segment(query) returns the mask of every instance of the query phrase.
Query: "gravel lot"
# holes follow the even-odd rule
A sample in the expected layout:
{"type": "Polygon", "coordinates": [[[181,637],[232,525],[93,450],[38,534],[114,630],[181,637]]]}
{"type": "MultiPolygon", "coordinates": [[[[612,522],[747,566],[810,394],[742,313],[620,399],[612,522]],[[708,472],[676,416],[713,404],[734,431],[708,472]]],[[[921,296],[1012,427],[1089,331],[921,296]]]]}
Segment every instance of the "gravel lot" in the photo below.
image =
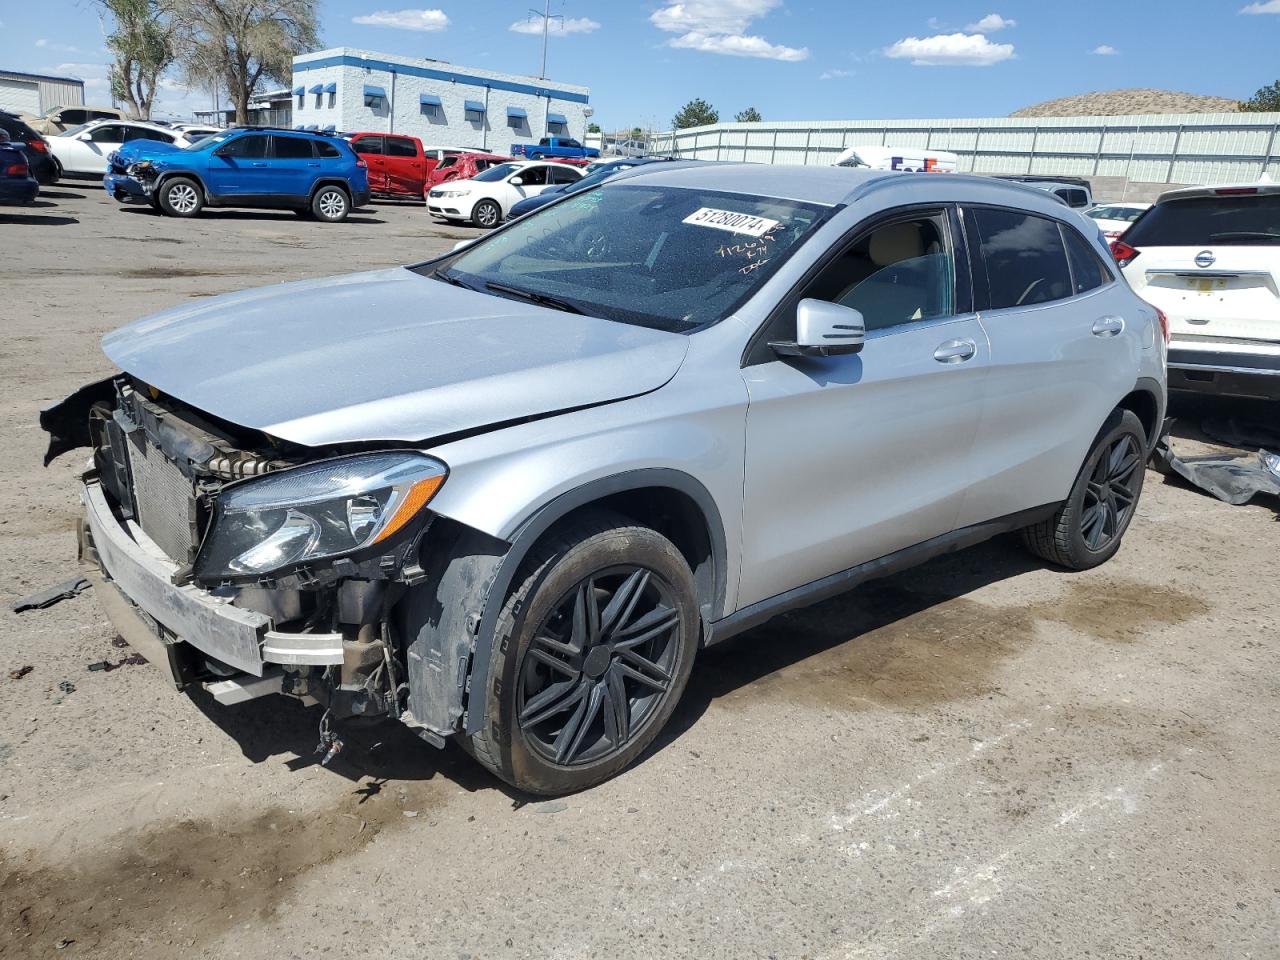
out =
{"type": "Polygon", "coordinates": [[[42,470],[38,408],[110,370],[97,345],[104,331],[159,308],[248,286],[394,264],[440,251],[473,231],[432,226],[419,206],[376,205],[341,226],[320,225],[286,213],[216,212],[189,223],[116,206],[93,184],[66,183],[45,192],[42,206],[0,214],[3,339],[0,417],[0,591],[6,604],[0,654],[0,957],[298,957],[370,955],[397,958],[791,957],[1244,958],[1280,957],[1280,674],[1276,512],[1266,506],[1231,508],[1149,473],[1140,512],[1118,558],[1100,570],[1072,576],[1037,564],[1009,540],[996,541],[775,622],[703,657],[671,730],[639,766],[604,786],[565,800],[525,803],[453,749],[437,752],[396,727],[362,733],[328,770],[313,758],[319,712],[276,697],[229,709],[171,691],[147,664],[89,673],[88,663],[125,657],[91,592],[43,612],[11,615],[10,602],[74,574],[75,455],[42,470]]]}

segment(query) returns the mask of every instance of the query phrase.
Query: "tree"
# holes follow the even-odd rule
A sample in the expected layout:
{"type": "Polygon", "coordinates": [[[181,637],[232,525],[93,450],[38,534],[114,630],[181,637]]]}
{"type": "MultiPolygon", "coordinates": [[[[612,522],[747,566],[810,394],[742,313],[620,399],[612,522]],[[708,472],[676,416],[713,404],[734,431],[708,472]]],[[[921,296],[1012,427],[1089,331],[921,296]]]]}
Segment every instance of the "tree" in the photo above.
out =
{"type": "Polygon", "coordinates": [[[1251,99],[1240,103],[1240,110],[1248,112],[1280,112],[1280,80],[1274,83],[1260,88],[1251,99]]]}
{"type": "Polygon", "coordinates": [[[601,133],[601,127],[596,123],[593,122],[588,125],[587,130],[588,133],[594,133],[596,134],[601,133]]]}
{"type": "Polygon", "coordinates": [[[633,127],[630,131],[630,138],[634,140],[639,140],[644,138],[645,134],[644,130],[639,127],[633,127]]]}
{"type": "Polygon", "coordinates": [[[248,104],[262,78],[286,84],[292,76],[292,57],[314,48],[318,43],[316,8],[317,0],[164,0],[170,6],[176,29],[176,45],[184,72],[191,84],[206,87],[216,83],[224,87],[235,107],[236,123],[248,123],[248,104]]]}
{"type": "Polygon", "coordinates": [[[763,118],[757,109],[752,106],[741,111],[735,115],[735,122],[762,122],[763,118]]]}
{"type": "Polygon", "coordinates": [[[114,57],[109,76],[112,97],[125,105],[127,114],[136,119],[149,119],[161,76],[175,60],[172,23],[165,18],[157,0],[96,0],[111,21],[113,29],[106,39],[106,44],[114,57]]]}
{"type": "Polygon", "coordinates": [[[719,112],[702,98],[697,98],[687,103],[673,118],[673,128],[679,129],[712,124],[719,122],[719,112]]]}

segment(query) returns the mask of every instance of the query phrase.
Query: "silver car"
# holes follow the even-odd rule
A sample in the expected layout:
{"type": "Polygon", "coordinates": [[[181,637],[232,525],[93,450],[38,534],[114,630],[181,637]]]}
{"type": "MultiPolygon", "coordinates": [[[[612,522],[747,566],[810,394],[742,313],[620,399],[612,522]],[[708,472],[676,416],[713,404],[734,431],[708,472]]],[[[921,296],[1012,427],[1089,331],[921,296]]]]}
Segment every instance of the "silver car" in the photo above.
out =
{"type": "Polygon", "coordinates": [[[203,684],[224,703],[276,692],[322,703],[321,746],[338,750],[345,718],[394,717],[437,746],[452,737],[503,780],[537,794],[581,790],[625,769],[654,739],[680,700],[698,651],[788,610],[1011,529],[1040,557],[1071,570],[1095,566],[1115,554],[1134,512],[1165,408],[1165,339],[1157,311],[1129,291],[1091,224],[1041,191],[984,178],[703,163],[640,168],[544,208],[444,257],[409,267],[275,286],[182,306],[108,334],[102,347],[122,372],[43,412],[51,454],[91,445],[79,549],[103,584],[96,594],[119,631],[179,685],[203,684]]]}

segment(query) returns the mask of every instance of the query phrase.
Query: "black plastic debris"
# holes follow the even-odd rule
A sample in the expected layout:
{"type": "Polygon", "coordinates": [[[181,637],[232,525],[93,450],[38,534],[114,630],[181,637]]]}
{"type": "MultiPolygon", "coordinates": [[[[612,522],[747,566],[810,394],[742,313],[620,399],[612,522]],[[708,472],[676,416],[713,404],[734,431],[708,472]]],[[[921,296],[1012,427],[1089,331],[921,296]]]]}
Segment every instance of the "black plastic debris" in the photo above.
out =
{"type": "Polygon", "coordinates": [[[1161,439],[1153,456],[1153,464],[1162,472],[1176,474],[1198,488],[1231,505],[1246,505],[1260,494],[1280,498],[1280,455],[1263,449],[1251,454],[1213,454],[1181,458],[1174,453],[1167,436],[1161,439]]]}
{"type": "Polygon", "coordinates": [[[12,612],[17,613],[35,609],[46,609],[61,601],[75,597],[91,586],[91,582],[86,577],[74,577],[54,586],[24,598],[11,606],[12,612]]]}
{"type": "Polygon", "coordinates": [[[62,680],[58,685],[58,689],[64,694],[70,694],[75,692],[76,688],[75,684],[68,680],[62,680]]]}
{"type": "Polygon", "coordinates": [[[33,671],[33,665],[24,665],[20,667],[9,671],[8,674],[9,679],[14,680],[20,679],[33,671]]]}
{"type": "Polygon", "coordinates": [[[106,660],[99,661],[88,664],[87,670],[91,672],[109,672],[126,665],[132,665],[143,664],[147,662],[144,657],[139,654],[132,654],[114,662],[106,660]]]}

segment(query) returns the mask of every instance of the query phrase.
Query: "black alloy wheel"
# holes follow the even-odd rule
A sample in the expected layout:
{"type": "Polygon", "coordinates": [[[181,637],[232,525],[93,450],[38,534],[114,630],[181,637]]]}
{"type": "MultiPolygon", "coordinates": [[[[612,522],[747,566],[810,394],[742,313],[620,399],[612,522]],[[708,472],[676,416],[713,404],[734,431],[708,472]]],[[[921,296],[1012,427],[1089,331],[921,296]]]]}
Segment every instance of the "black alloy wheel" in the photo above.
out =
{"type": "Polygon", "coordinates": [[[679,650],[680,617],[673,600],[671,587],[654,571],[630,564],[593,573],[563,596],[536,630],[524,657],[517,701],[517,719],[526,740],[546,760],[560,766],[572,766],[607,759],[623,751],[636,737],[642,736],[662,697],[670,691],[679,650]]]}
{"type": "Polygon", "coordinates": [[[1144,459],[1139,444],[1132,434],[1123,434],[1106,447],[1086,485],[1080,524],[1082,538],[1091,551],[1101,551],[1126,529],[1137,501],[1139,487],[1135,487],[1135,477],[1141,470],[1144,459]]]}

